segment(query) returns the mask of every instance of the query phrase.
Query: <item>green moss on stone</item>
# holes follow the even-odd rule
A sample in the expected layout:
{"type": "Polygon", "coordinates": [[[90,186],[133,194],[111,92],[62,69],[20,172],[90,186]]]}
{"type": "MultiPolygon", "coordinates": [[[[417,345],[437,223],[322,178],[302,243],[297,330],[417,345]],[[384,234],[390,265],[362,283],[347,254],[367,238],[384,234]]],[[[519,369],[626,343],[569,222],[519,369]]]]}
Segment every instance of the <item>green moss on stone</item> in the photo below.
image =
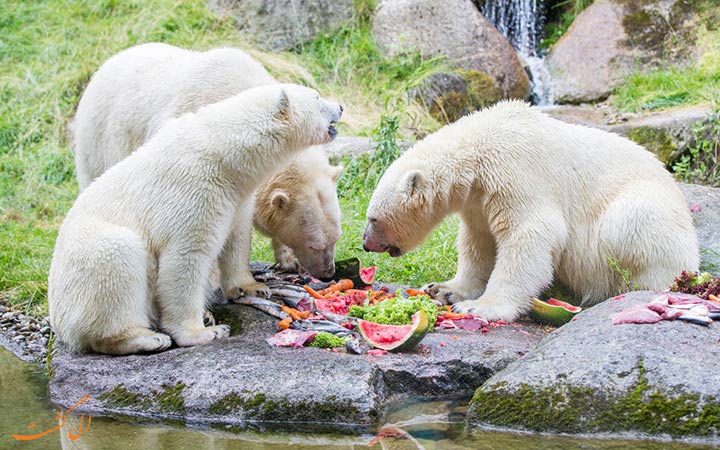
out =
{"type": "Polygon", "coordinates": [[[120,384],[111,390],[98,396],[98,399],[104,402],[108,406],[116,408],[130,408],[149,409],[152,404],[150,399],[140,394],[128,391],[124,385],[120,384]]]}
{"type": "Polygon", "coordinates": [[[349,401],[338,401],[336,396],[329,396],[321,402],[307,401],[303,402],[291,401],[287,399],[279,399],[271,400],[261,393],[251,396],[244,396],[235,392],[232,392],[209,406],[208,412],[215,415],[222,415],[238,411],[244,411],[247,419],[263,421],[284,420],[323,422],[337,422],[339,417],[353,417],[359,420],[363,414],[349,401]]]}
{"type": "Polygon", "coordinates": [[[495,81],[494,78],[486,73],[473,70],[457,71],[466,81],[467,87],[467,94],[470,106],[474,111],[492,105],[502,98],[502,91],[495,81]]]}
{"type": "Polygon", "coordinates": [[[535,431],[561,431],[575,433],[611,431],[636,431],[674,436],[714,436],[720,429],[720,402],[713,396],[702,398],[695,394],[675,393],[669,394],[650,386],[642,362],[638,366],[638,379],[625,397],[611,397],[587,388],[559,385],[538,389],[524,383],[509,392],[504,383],[481,387],[476,393],[472,401],[469,422],[487,423],[500,426],[529,429],[535,431]]]}
{"type": "Polygon", "coordinates": [[[670,164],[674,155],[677,150],[677,146],[665,129],[652,128],[646,126],[642,126],[633,129],[628,133],[628,137],[635,142],[643,146],[648,150],[657,155],[658,159],[665,164],[670,164]]]}
{"type": "Polygon", "coordinates": [[[186,386],[182,383],[178,383],[174,385],[162,385],[163,392],[159,393],[155,393],[157,404],[161,411],[172,413],[183,413],[185,410],[184,400],[182,396],[182,392],[186,386]]]}
{"type": "Polygon", "coordinates": [[[623,17],[622,24],[628,39],[628,44],[633,47],[639,47],[644,50],[655,52],[661,52],[663,48],[665,39],[669,32],[667,21],[662,15],[652,9],[630,8],[631,10],[623,17]]]}

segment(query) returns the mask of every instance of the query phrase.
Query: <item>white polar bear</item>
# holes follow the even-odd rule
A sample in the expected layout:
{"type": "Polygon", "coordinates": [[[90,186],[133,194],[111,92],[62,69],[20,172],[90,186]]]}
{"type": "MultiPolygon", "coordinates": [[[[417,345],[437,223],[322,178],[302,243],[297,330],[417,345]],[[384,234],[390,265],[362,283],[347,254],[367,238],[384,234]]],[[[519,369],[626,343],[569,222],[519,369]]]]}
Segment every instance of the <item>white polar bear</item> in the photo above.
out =
{"type": "Polygon", "coordinates": [[[236,264],[252,232],[246,203],[269,173],[306,147],[329,142],[336,134],[334,126],[341,116],[340,105],[320,99],[316,91],[301,86],[276,84],[252,89],[167,122],[148,143],[106,172],[80,194],[60,228],[50,269],[48,295],[51,322],[59,339],[75,350],[119,354],[163,350],[171,344],[170,337],[179,346],[199,345],[229,334],[227,326],[203,327],[203,308],[211,267],[219,259],[223,286],[237,286],[249,282],[241,265],[236,264]]]}
{"type": "MultiPolygon", "coordinates": [[[[241,50],[233,48],[219,48],[204,52],[192,51],[160,43],[150,43],[132,47],[117,54],[104,63],[94,75],[84,92],[71,126],[78,182],[82,191],[106,170],[126,157],[154,135],[166,121],[257,86],[276,84],[275,80],[260,63],[241,50]]],[[[342,168],[330,165],[323,151],[318,148],[299,153],[283,172],[273,167],[274,178],[267,185],[282,184],[282,192],[288,201],[281,204],[273,189],[261,189],[257,202],[264,209],[256,217],[256,226],[271,237],[277,262],[285,270],[303,268],[318,278],[330,278],[334,274],[334,249],[341,232],[339,207],[336,190],[336,182],[342,168]],[[260,214],[264,217],[284,216],[284,221],[257,221],[260,214]],[[298,183],[288,184],[285,179],[293,179],[298,183]],[[298,171],[310,171],[298,177],[298,171]],[[333,261],[328,263],[328,254],[333,261]]],[[[265,286],[259,283],[223,294],[230,298],[240,295],[240,291],[256,295],[268,294],[265,286]]]]}
{"type": "Polygon", "coordinates": [[[531,300],[552,282],[554,276],[582,297],[585,306],[601,301],[623,289],[621,277],[607,265],[612,258],[630,272],[630,280],[641,288],[666,289],[680,270],[698,270],[699,253],[696,235],[687,206],[673,178],[652,154],[625,138],[596,129],[560,122],[519,101],[508,101],[467,116],[423,139],[394,162],[382,177],[368,205],[364,249],[399,256],[416,247],[445,216],[456,211],[462,219],[458,239],[459,262],[454,279],[425,287],[438,300],[453,303],[455,312],[478,314],[492,320],[513,320],[530,307],[531,300]]]}

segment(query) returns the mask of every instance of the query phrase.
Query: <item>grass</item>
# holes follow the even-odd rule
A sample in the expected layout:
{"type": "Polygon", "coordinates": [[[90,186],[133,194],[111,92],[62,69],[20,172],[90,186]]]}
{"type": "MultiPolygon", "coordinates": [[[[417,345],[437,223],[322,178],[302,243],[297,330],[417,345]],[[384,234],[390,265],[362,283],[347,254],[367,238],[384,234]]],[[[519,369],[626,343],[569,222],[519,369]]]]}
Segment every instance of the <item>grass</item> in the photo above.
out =
{"type": "MultiPolygon", "coordinates": [[[[233,19],[216,16],[208,11],[203,0],[157,0],[150,2],[138,0],[35,0],[4,0],[0,12],[0,218],[0,300],[32,314],[45,314],[47,307],[47,273],[58,228],[77,194],[72,155],[66,137],[65,127],[90,76],[110,56],[130,46],[145,42],[159,41],[194,49],[205,49],[218,46],[235,46],[247,49],[280,80],[309,85],[345,104],[346,110],[340,129],[342,134],[370,135],[384,112],[391,110],[397,113],[401,133],[426,132],[438,127],[437,123],[407,103],[403,91],[441,63],[437,61],[425,61],[416,56],[388,59],[382,57],[372,42],[366,16],[371,4],[366,0],[357,0],[364,12],[350,23],[290,53],[273,54],[251,49],[233,27],[233,19]]],[[[416,285],[451,276],[454,259],[452,244],[454,234],[452,221],[439,229],[426,246],[407,257],[392,261],[381,255],[362,256],[366,264],[378,264],[383,280],[416,285]]],[[[369,192],[362,195],[341,197],[344,236],[338,247],[338,256],[362,255],[360,239],[369,192]]],[[[254,259],[271,260],[272,254],[267,240],[258,238],[253,248],[254,259]]]]}
{"type": "Polygon", "coordinates": [[[672,67],[644,72],[637,72],[628,76],[623,84],[619,87],[611,98],[611,102],[620,110],[633,112],[653,110],[677,106],[708,103],[720,107],[720,28],[710,28],[705,25],[700,25],[698,29],[698,38],[697,47],[703,49],[703,53],[698,60],[687,67],[672,67]]]}

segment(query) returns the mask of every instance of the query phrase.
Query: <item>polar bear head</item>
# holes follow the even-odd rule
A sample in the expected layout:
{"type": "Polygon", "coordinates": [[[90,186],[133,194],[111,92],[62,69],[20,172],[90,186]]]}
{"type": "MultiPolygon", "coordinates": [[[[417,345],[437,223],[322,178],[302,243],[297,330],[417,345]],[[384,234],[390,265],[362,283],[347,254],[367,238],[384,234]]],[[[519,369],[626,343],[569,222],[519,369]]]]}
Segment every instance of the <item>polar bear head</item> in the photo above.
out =
{"type": "Polygon", "coordinates": [[[295,256],[289,255],[290,261],[277,260],[282,266],[292,266],[296,257],[299,264],[313,276],[323,279],[331,278],[334,274],[334,259],[335,245],[341,236],[340,215],[336,183],[343,167],[330,165],[327,157],[319,146],[308,149],[297,155],[287,168],[273,178],[258,191],[256,206],[256,223],[277,241],[290,248],[295,256]]]}
{"type": "Polygon", "coordinates": [[[366,214],[367,222],[363,237],[363,248],[367,251],[382,253],[387,252],[393,257],[400,256],[421,244],[430,232],[443,218],[445,213],[439,211],[438,200],[443,197],[436,189],[430,175],[429,164],[425,161],[415,159],[405,154],[391,165],[383,175],[372,196],[366,214]]]}
{"type": "Polygon", "coordinates": [[[273,87],[264,86],[256,89],[262,90],[279,89],[280,97],[275,115],[275,119],[286,124],[290,135],[285,137],[290,140],[288,145],[302,148],[313,145],[328,143],[337,136],[336,124],[340,120],[343,110],[342,106],[337,103],[326,100],[320,97],[316,90],[302,86],[293,84],[281,84],[273,87]]]}

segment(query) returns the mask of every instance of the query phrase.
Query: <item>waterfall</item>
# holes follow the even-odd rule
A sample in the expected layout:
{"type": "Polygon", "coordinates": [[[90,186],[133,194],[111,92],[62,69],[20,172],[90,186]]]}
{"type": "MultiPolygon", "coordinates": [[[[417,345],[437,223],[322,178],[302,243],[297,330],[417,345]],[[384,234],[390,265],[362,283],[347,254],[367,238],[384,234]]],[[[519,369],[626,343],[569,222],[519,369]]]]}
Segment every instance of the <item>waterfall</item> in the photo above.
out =
{"type": "Polygon", "coordinates": [[[544,34],[544,21],[545,21],[543,0],[475,0],[481,13],[491,22],[495,25],[502,35],[506,37],[516,50],[530,72],[532,80],[532,102],[539,105],[546,105],[554,103],[550,90],[550,78],[542,56],[537,52],[538,45],[544,34]]]}

